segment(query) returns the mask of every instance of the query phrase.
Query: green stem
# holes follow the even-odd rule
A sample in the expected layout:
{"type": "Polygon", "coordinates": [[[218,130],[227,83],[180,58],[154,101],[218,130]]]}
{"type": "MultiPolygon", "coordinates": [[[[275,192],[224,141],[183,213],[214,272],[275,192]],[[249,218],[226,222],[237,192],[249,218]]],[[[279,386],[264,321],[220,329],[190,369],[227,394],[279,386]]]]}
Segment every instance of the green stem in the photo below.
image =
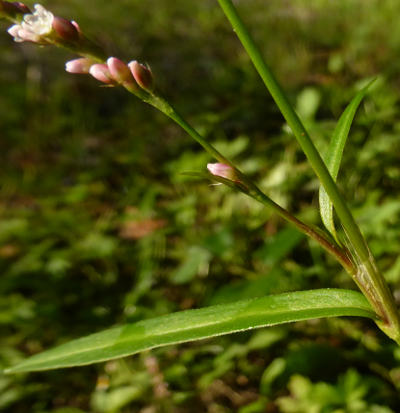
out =
{"type": "Polygon", "coordinates": [[[320,156],[304,126],[262,56],[260,51],[251,36],[237,12],[231,0],[217,0],[231,24],[267,88],[293,132],[312,167],[329,196],[358,259],[364,267],[364,276],[356,281],[373,306],[378,315],[383,319],[383,328],[387,334],[396,340],[400,340],[400,318],[392,295],[383,277],[377,269],[363,236],[343,197],[320,156]]]}
{"type": "Polygon", "coordinates": [[[324,233],[318,231],[304,223],[274,202],[256,187],[248,194],[265,205],[273,208],[277,214],[290,223],[303,233],[316,241],[328,252],[335,257],[335,258],[349,274],[355,274],[355,268],[346,250],[343,249],[327,238],[324,233]]]}
{"type": "Polygon", "coordinates": [[[325,188],[332,201],[352,244],[356,247],[359,254],[364,260],[369,258],[369,253],[362,235],[353,217],[322,159],[311,140],[304,126],[269,68],[265,62],[259,50],[247,29],[244,25],[235,8],[230,0],[217,0],[230,22],[266,86],[281,112],[294,134],[307,157],[312,167],[325,188]]]}
{"type": "MultiPolygon", "coordinates": [[[[293,225],[301,232],[318,242],[323,248],[337,259],[347,272],[354,274],[355,270],[353,263],[349,258],[347,252],[339,247],[321,232],[315,230],[295,217],[291,213],[280,206],[272,200],[266,195],[244,174],[227,158],[218,151],[197,132],[166,100],[152,94],[146,101],[161,111],[173,120],[180,126],[206,150],[206,151],[220,162],[229,165],[234,169],[240,183],[240,185],[231,185],[245,193],[268,207],[272,208],[278,215],[293,225]]],[[[222,180],[225,184],[225,180],[222,180]]]]}
{"type": "Polygon", "coordinates": [[[166,115],[179,125],[212,156],[220,162],[228,165],[235,169],[237,169],[232,162],[223,155],[207,141],[189,124],[185,120],[166,100],[158,96],[154,95],[150,95],[146,102],[150,104],[155,107],[166,115]]]}
{"type": "MultiPolygon", "coordinates": [[[[261,76],[295,134],[332,201],[352,244],[356,250],[357,254],[367,271],[367,278],[372,278],[370,284],[374,287],[365,289],[365,293],[371,302],[377,303],[381,298],[388,304],[384,304],[384,311],[376,311],[385,320],[389,320],[391,324],[396,325],[398,336],[400,336],[400,321],[389,290],[382,277],[376,269],[364,240],[353,218],[337,188],[302,124],[269,69],[265,64],[255,44],[240,19],[230,0],[218,0],[238,34],[261,76]],[[373,294],[375,288],[379,289],[378,297],[372,297],[366,293],[371,290],[373,294]],[[368,271],[372,271],[370,275],[368,271]]],[[[339,248],[336,244],[331,242],[327,237],[298,220],[267,197],[224,156],[211,145],[188,124],[166,101],[159,97],[143,91],[133,91],[128,89],[131,93],[160,110],[176,122],[213,156],[220,162],[227,164],[234,168],[252,192],[252,196],[265,204],[270,206],[281,216],[293,224],[300,230],[316,240],[328,251],[335,256],[348,272],[354,274],[354,267],[348,258],[346,251],[339,248]]],[[[102,49],[85,37],[79,45],[67,45],[55,44],[69,49],[84,56],[89,57],[99,62],[104,62],[106,57],[102,49]]],[[[16,19],[8,18],[17,24],[21,16],[16,19]]]]}

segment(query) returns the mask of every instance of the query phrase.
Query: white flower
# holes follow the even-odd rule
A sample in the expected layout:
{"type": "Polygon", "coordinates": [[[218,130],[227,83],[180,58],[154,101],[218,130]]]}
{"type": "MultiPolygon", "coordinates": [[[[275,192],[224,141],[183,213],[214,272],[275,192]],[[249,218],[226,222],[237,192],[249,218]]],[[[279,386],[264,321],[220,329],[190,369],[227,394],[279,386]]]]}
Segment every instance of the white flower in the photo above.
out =
{"type": "Polygon", "coordinates": [[[39,4],[34,5],[35,11],[33,14],[29,14],[24,16],[24,20],[22,23],[22,28],[40,36],[49,34],[52,30],[52,25],[54,17],[52,13],[39,4]]]}
{"type": "Polygon", "coordinates": [[[39,4],[34,5],[35,12],[31,14],[25,14],[24,19],[20,25],[15,25],[9,28],[8,33],[14,37],[14,41],[19,42],[29,41],[34,42],[40,42],[47,35],[51,33],[53,29],[52,26],[54,17],[52,13],[39,4]]]}
{"type": "Polygon", "coordinates": [[[14,41],[19,42],[25,41],[19,36],[19,31],[22,30],[22,26],[20,25],[13,25],[8,29],[8,33],[13,37],[14,37],[14,41]]]}
{"type": "Polygon", "coordinates": [[[21,42],[28,41],[37,43],[40,42],[41,38],[40,36],[30,31],[23,29],[22,25],[13,25],[8,29],[8,33],[12,36],[14,37],[14,41],[17,42],[21,42]]]}

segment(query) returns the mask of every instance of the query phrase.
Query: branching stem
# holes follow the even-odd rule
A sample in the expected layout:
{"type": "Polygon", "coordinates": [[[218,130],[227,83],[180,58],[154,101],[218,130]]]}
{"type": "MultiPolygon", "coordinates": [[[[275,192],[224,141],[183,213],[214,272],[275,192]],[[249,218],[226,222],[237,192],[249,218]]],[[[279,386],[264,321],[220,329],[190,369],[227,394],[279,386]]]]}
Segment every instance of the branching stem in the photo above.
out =
{"type": "Polygon", "coordinates": [[[202,137],[166,100],[157,96],[153,96],[148,99],[148,103],[154,106],[165,114],[177,123],[211,155],[220,162],[229,165],[235,169],[236,176],[238,176],[240,184],[230,185],[241,191],[274,210],[279,216],[287,221],[303,233],[316,241],[342,265],[346,271],[352,274],[356,274],[356,269],[351,260],[348,252],[340,247],[322,231],[318,231],[300,220],[288,211],[277,204],[265,194],[243,173],[227,158],[223,155],[211,144],[202,137]]]}
{"type": "Polygon", "coordinates": [[[250,34],[237,12],[231,0],[218,0],[218,2],[248,54],[256,69],[298,141],[310,164],[329,196],[352,246],[359,268],[357,272],[358,276],[353,277],[379,316],[383,321],[377,325],[389,336],[400,344],[400,317],[392,295],[382,275],[379,271],[369,250],[366,242],[350,210],[312,141],[308,133],[270,69],[264,60],[259,49],[250,34]]]}

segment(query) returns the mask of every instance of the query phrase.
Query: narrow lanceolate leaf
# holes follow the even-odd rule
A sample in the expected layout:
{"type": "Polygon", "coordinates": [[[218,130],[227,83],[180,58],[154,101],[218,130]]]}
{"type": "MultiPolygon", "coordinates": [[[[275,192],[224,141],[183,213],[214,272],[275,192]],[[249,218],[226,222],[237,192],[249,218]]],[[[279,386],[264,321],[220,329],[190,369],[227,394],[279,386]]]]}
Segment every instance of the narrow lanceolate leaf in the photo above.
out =
{"type": "MultiPolygon", "coordinates": [[[[364,88],[359,91],[346,108],[339,120],[333,133],[325,160],[326,165],[334,181],[336,182],[343,154],[344,149],[350,129],[352,123],[357,110],[368,89],[374,81],[374,80],[367,84],[364,88]]],[[[333,213],[333,205],[325,189],[321,185],[319,195],[320,211],[322,220],[325,226],[340,245],[334,224],[333,213]]]]}
{"type": "Polygon", "coordinates": [[[126,356],[157,347],[203,339],[250,329],[315,318],[339,316],[359,316],[371,318],[376,320],[376,315],[362,294],[355,291],[336,289],[321,289],[308,291],[287,293],[227,304],[213,306],[201,309],[183,311],[111,329],[70,342],[32,357],[5,371],[7,373],[27,372],[90,364],[126,356]]]}

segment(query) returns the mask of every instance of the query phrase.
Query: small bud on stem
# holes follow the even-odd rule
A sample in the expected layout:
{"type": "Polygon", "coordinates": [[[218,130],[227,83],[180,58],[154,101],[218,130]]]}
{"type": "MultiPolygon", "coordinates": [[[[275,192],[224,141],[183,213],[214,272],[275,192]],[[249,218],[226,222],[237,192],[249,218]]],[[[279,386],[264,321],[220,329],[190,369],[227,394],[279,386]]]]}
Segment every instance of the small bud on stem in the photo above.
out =
{"type": "Polygon", "coordinates": [[[0,17],[3,17],[11,19],[16,19],[18,15],[19,16],[30,13],[30,9],[24,4],[20,2],[14,2],[0,1],[0,17]]]}
{"type": "Polygon", "coordinates": [[[55,32],[60,38],[62,41],[70,43],[78,41],[80,37],[79,33],[75,25],[70,21],[61,17],[55,16],[52,23],[52,27],[55,32]]]}
{"type": "Polygon", "coordinates": [[[154,89],[154,81],[152,73],[149,67],[140,63],[135,60],[128,64],[130,70],[135,80],[140,87],[148,92],[152,92],[154,89]]]}
{"type": "Polygon", "coordinates": [[[31,13],[30,9],[24,3],[20,2],[12,2],[13,5],[18,9],[21,14],[27,14],[31,13]]]}
{"type": "Polygon", "coordinates": [[[79,25],[76,21],[72,20],[70,22],[75,28],[79,34],[81,34],[81,30],[79,25]]]}
{"type": "Polygon", "coordinates": [[[101,82],[107,84],[114,84],[115,82],[114,78],[113,78],[107,65],[105,64],[95,64],[90,67],[89,72],[92,76],[101,82]]]}
{"type": "Polygon", "coordinates": [[[107,61],[107,65],[112,77],[116,82],[121,84],[129,90],[132,91],[138,90],[135,80],[128,66],[124,62],[119,59],[114,57],[110,57],[107,61]]]}
{"type": "Polygon", "coordinates": [[[237,179],[235,169],[232,167],[228,165],[221,163],[209,163],[208,165],[207,163],[207,168],[211,174],[217,176],[230,180],[234,181],[237,179]]]}
{"type": "Polygon", "coordinates": [[[95,64],[95,63],[92,59],[86,58],[79,58],[66,62],[65,70],[70,73],[77,74],[89,74],[91,66],[95,64]]]}

